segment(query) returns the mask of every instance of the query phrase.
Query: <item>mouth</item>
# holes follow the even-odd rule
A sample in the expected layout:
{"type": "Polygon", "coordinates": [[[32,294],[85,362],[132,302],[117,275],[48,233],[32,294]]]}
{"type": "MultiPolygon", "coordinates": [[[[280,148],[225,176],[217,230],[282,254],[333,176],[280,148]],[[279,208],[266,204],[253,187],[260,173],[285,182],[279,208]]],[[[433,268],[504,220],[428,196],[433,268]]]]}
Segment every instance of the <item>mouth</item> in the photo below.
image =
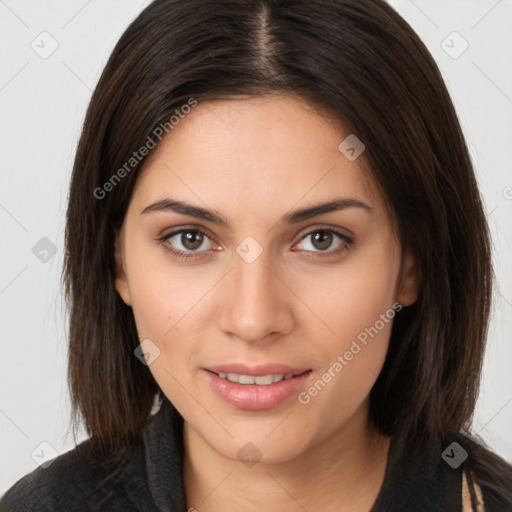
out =
{"type": "Polygon", "coordinates": [[[212,372],[220,378],[243,385],[253,385],[266,386],[292,378],[305,373],[301,371],[298,373],[271,373],[263,375],[256,375],[241,374],[230,372],[212,372]]]}
{"type": "Polygon", "coordinates": [[[226,365],[215,367],[203,368],[206,377],[213,391],[227,403],[239,409],[257,410],[268,409],[279,406],[289,399],[303,387],[306,380],[312,372],[312,369],[302,368],[295,368],[279,365],[268,365],[250,368],[245,365],[226,365]]]}

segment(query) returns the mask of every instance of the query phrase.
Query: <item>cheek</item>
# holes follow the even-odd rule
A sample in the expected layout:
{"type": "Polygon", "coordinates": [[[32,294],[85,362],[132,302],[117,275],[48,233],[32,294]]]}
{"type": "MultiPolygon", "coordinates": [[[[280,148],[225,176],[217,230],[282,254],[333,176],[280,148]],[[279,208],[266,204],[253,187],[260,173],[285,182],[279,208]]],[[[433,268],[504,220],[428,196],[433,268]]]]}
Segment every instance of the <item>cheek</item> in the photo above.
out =
{"type": "Polygon", "coordinates": [[[156,247],[151,243],[144,242],[126,237],[126,268],[129,286],[132,308],[140,337],[146,337],[162,341],[170,337],[181,323],[185,323],[193,305],[198,299],[199,288],[196,282],[190,282],[191,273],[168,261],[163,248],[156,247]]]}
{"type": "MultiPolygon", "coordinates": [[[[376,380],[386,357],[393,320],[396,314],[394,292],[399,270],[399,259],[393,251],[393,246],[384,244],[360,254],[328,274],[316,276],[313,294],[309,290],[307,304],[323,322],[314,324],[324,329],[316,344],[319,370],[312,387],[306,390],[302,403],[310,402],[322,417],[321,409],[327,414],[333,403],[344,404],[341,408],[329,413],[339,421],[361,404],[376,380]]],[[[301,278],[301,293],[305,294],[312,277],[301,278]]],[[[315,330],[311,329],[308,337],[315,340],[315,330]]]]}
{"type": "Polygon", "coordinates": [[[177,318],[177,313],[173,307],[176,302],[177,289],[171,290],[165,280],[160,279],[158,273],[152,271],[150,267],[141,272],[139,269],[132,271],[129,275],[130,291],[132,302],[132,308],[140,338],[161,339],[171,329],[177,318]]]}
{"type": "Polygon", "coordinates": [[[381,248],[375,247],[360,253],[342,263],[338,266],[312,275],[305,272],[297,274],[295,278],[297,295],[303,298],[310,310],[322,321],[316,323],[326,333],[326,337],[336,338],[344,343],[357,337],[359,333],[372,326],[390,309],[395,301],[395,288],[399,270],[399,259],[393,255],[393,250],[383,244],[381,248]]]}
{"type": "Polygon", "coordinates": [[[180,384],[185,386],[191,378],[190,369],[194,367],[208,323],[207,309],[212,298],[211,292],[218,278],[212,273],[207,274],[177,265],[169,261],[163,249],[156,250],[150,244],[132,243],[127,239],[126,244],[127,250],[126,265],[133,313],[140,341],[148,339],[157,347],[150,345],[158,355],[148,367],[158,384],[178,401],[181,390],[180,384]]]}
{"type": "Polygon", "coordinates": [[[152,262],[151,257],[155,260],[154,251],[134,246],[126,263],[133,311],[139,339],[143,343],[144,353],[149,346],[148,351],[152,357],[148,368],[159,386],[181,411],[188,411],[190,407],[190,397],[186,390],[191,389],[190,368],[198,350],[198,344],[193,340],[203,338],[198,333],[199,328],[197,323],[201,308],[200,298],[204,293],[201,288],[190,283],[190,274],[180,272],[179,267],[163,263],[160,259],[152,262]]]}
{"type": "Polygon", "coordinates": [[[387,306],[386,294],[383,294],[380,301],[372,299],[371,303],[355,299],[337,307],[337,316],[333,314],[331,324],[337,336],[327,335],[322,343],[317,343],[317,347],[320,352],[318,370],[309,384],[308,388],[298,397],[300,404],[304,406],[310,420],[318,430],[332,431],[345,422],[359,409],[367,397],[376,381],[386,358],[393,320],[396,314],[395,308],[387,306]]]}

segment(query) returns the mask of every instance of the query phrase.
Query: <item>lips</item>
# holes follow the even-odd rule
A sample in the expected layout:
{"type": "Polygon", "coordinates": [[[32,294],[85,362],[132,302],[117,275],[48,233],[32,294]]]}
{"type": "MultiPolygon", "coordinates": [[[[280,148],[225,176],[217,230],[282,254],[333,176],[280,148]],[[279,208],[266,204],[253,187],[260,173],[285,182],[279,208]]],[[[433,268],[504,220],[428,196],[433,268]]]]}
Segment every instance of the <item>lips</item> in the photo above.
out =
{"type": "Polygon", "coordinates": [[[310,368],[300,368],[277,364],[269,364],[254,366],[232,363],[234,364],[217,365],[203,368],[203,372],[212,390],[227,403],[239,409],[257,410],[268,409],[279,406],[298,392],[312,372],[310,368]]]}

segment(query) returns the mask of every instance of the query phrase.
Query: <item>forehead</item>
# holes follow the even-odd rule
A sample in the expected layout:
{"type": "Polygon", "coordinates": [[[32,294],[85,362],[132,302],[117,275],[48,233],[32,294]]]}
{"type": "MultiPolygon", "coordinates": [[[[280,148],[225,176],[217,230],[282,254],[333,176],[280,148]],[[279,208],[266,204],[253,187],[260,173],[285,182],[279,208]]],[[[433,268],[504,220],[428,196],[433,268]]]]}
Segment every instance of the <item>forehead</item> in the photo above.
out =
{"type": "Polygon", "coordinates": [[[292,96],[272,96],[260,98],[239,98],[231,100],[200,103],[176,125],[149,156],[137,180],[134,199],[139,204],[162,199],[169,194],[197,203],[198,199],[210,205],[216,204],[223,205],[224,209],[237,204],[249,215],[266,209],[277,211],[294,205],[305,206],[310,202],[342,196],[350,196],[378,207],[381,201],[364,166],[362,157],[352,161],[339,149],[341,143],[351,134],[302,100],[292,96]]]}

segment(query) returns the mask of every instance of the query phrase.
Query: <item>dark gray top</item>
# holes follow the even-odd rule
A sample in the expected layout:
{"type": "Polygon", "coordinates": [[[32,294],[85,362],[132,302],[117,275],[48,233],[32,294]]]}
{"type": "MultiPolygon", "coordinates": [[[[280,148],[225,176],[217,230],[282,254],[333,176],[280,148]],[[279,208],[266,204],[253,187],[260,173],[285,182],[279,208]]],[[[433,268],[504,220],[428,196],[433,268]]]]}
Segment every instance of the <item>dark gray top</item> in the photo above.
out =
{"type": "MultiPolygon", "coordinates": [[[[104,512],[165,512],[186,512],[186,507],[182,475],[183,449],[183,420],[165,396],[159,411],[149,418],[145,428],[121,462],[114,468],[87,460],[80,456],[78,448],[89,441],[84,442],[72,450],[59,456],[45,469],[40,467],[22,478],[7,491],[0,501],[0,512],[65,512],[93,511],[104,512]]],[[[398,461],[394,455],[392,438],[384,482],[376,501],[370,512],[442,512],[461,512],[462,465],[454,470],[440,455],[445,447],[443,443],[438,446],[420,450],[411,439],[409,456],[398,461]]]]}

